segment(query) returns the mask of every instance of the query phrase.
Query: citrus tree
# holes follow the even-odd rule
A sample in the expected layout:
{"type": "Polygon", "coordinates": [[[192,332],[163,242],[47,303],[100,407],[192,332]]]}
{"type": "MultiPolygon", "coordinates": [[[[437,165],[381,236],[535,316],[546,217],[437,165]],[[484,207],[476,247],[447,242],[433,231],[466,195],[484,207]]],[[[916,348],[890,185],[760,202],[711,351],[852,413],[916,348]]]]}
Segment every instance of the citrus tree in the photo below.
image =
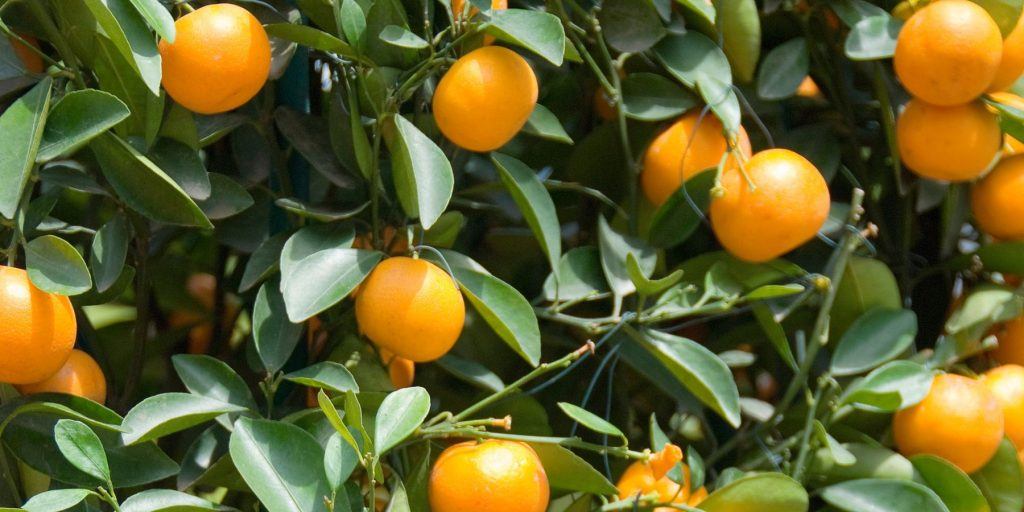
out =
{"type": "Polygon", "coordinates": [[[25,511],[512,512],[656,511],[755,512],[851,511],[1020,512],[1024,504],[1024,304],[1024,120],[1024,27],[1021,1],[713,0],[453,0],[0,0],[0,414],[0,508],[25,511]]]}

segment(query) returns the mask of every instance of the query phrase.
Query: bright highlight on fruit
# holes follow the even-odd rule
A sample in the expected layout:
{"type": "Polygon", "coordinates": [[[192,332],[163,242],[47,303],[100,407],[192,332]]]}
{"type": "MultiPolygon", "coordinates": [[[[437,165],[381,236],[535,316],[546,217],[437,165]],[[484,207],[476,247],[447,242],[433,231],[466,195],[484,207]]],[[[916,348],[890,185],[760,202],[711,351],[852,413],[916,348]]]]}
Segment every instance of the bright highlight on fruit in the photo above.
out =
{"type": "Polygon", "coordinates": [[[58,372],[68,359],[74,346],[77,332],[76,318],[71,302],[67,297],[42,291],[32,284],[25,270],[12,267],[0,266],[0,364],[0,382],[12,384],[29,384],[46,380],[58,372]]]}
{"type": "Polygon", "coordinates": [[[464,301],[453,279],[442,269],[430,262],[407,257],[391,257],[379,263],[361,285],[356,300],[356,316],[359,328],[375,345],[414,362],[434,361],[447,353],[454,345],[462,331],[465,317],[464,301]]]}
{"type": "Polygon", "coordinates": [[[176,36],[173,44],[161,40],[159,47],[163,69],[163,85],[169,95],[178,103],[187,109],[200,114],[214,114],[229,111],[246,103],[260,91],[268,78],[271,62],[271,50],[268,36],[261,23],[244,8],[230,4],[215,4],[200,8],[178,19],[175,24],[176,36]]]}
{"type": "Polygon", "coordinates": [[[500,148],[513,138],[525,124],[535,108],[538,95],[538,84],[535,74],[525,59],[510,49],[496,46],[486,46],[473,51],[459,59],[441,79],[433,96],[433,112],[439,128],[446,137],[458,146],[472,151],[485,152],[500,148]]]}
{"type": "Polygon", "coordinates": [[[43,393],[63,393],[83,397],[101,404],[105,403],[107,391],[107,385],[105,377],[100,367],[92,357],[83,351],[76,349],[71,352],[66,362],[57,373],[40,382],[15,386],[22,395],[29,395],[43,393]]]}
{"type": "Polygon", "coordinates": [[[827,218],[831,204],[827,183],[814,165],[799,154],[785,149],[772,149],[756,153],[744,166],[745,171],[737,167],[724,170],[721,179],[724,194],[712,200],[710,207],[711,226],[720,243],[734,256],[746,261],[763,262],[776,258],[798,247],[814,237],[827,218]]]}
{"type": "Polygon", "coordinates": [[[474,441],[457,444],[448,448],[439,456],[432,469],[429,482],[429,499],[431,512],[466,512],[471,511],[504,512],[544,512],[548,507],[550,492],[547,476],[539,458],[532,448],[524,443],[500,440],[488,440],[481,443],[474,441]]]}

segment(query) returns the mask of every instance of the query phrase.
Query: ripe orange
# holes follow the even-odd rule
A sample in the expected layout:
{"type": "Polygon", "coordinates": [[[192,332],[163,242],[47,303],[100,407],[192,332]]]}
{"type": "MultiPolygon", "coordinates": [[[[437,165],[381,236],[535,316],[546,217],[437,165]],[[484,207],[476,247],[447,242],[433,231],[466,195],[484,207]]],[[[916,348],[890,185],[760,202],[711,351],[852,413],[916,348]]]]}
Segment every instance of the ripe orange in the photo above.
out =
{"type": "MultiPolygon", "coordinates": [[[[989,94],[991,98],[1000,103],[1006,104],[1019,110],[1024,111],[1024,98],[1012,93],[1006,92],[994,92],[989,94]]],[[[1004,151],[1011,154],[1015,154],[1024,152],[1024,143],[1014,138],[1007,133],[1004,137],[1004,151]]]]}
{"type": "Polygon", "coordinates": [[[271,62],[271,50],[268,36],[261,23],[244,8],[230,4],[215,4],[200,8],[178,19],[175,24],[176,36],[174,43],[160,42],[159,51],[163,61],[163,86],[171,97],[185,108],[201,114],[213,114],[228,111],[245,104],[260,91],[268,78],[271,62]]]}
{"type": "Polygon", "coordinates": [[[897,76],[912,95],[935,105],[947,106],[964,104],[978,97],[990,87],[1000,66],[1003,42],[998,26],[982,7],[966,0],[946,0],[932,3],[913,14],[900,30],[894,56],[894,65],[897,76]]]}
{"type": "MultiPolygon", "coordinates": [[[[954,182],[971,180],[981,175],[995,159],[1002,144],[1002,136],[997,116],[979,102],[946,107],[933,105],[917,99],[911,99],[897,120],[896,134],[900,155],[907,167],[918,175],[929,179],[954,182]]],[[[961,0],[952,0],[953,4],[961,0]]]]}
{"type": "Polygon", "coordinates": [[[456,145],[472,151],[485,152],[501,147],[514,137],[525,124],[535,107],[538,94],[538,84],[535,74],[525,59],[511,50],[496,46],[486,46],[475,50],[460,58],[440,80],[433,98],[433,109],[436,121],[441,132],[456,145]]]}
{"type": "Polygon", "coordinates": [[[981,380],[996,398],[1002,408],[1004,419],[1005,435],[1018,447],[1024,447],[1024,367],[1013,364],[1000,366],[988,371],[982,376],[981,380]]]}
{"type": "Polygon", "coordinates": [[[939,456],[946,459],[964,471],[970,473],[984,466],[995,453],[1004,435],[1004,417],[999,402],[989,389],[980,381],[953,374],[944,374],[936,377],[927,396],[922,402],[896,413],[893,420],[894,437],[900,452],[907,456],[925,453],[939,456]]]}
{"type": "Polygon", "coordinates": [[[427,261],[406,257],[391,257],[378,264],[362,284],[355,305],[357,321],[360,329],[374,344],[399,356],[415,362],[433,361],[441,357],[451,349],[461,333],[465,318],[465,307],[463,299],[453,279],[442,269],[427,261]]]}
{"type": "Polygon", "coordinates": [[[1020,16],[1013,30],[1003,42],[1000,64],[994,79],[988,90],[993,91],[1000,91],[1009,88],[1021,75],[1024,70],[1024,16],[1020,16]]]}
{"type": "MultiPolygon", "coordinates": [[[[170,313],[168,321],[172,328],[181,328],[189,326],[187,345],[187,353],[192,354],[206,354],[211,346],[214,334],[214,322],[208,318],[213,314],[215,307],[215,298],[217,283],[216,277],[207,273],[196,273],[188,277],[185,284],[186,292],[195,300],[205,313],[201,314],[193,311],[175,311],[170,313]]],[[[239,305],[229,298],[226,302],[221,320],[221,328],[226,331],[232,327],[231,323],[236,317],[239,305]]]]}
{"type": "MultiPolygon", "coordinates": [[[[619,499],[623,499],[657,493],[659,501],[695,507],[707,496],[707,490],[703,487],[692,493],[690,491],[690,472],[688,467],[683,463],[683,483],[679,484],[675,482],[666,475],[656,478],[650,466],[641,461],[637,461],[630,465],[621,476],[616,486],[619,491],[619,499]]],[[[658,507],[653,512],[670,512],[674,509],[667,507],[658,507]]]]}
{"type": "Polygon", "coordinates": [[[1000,363],[1005,364],[1024,365],[1024,316],[1009,321],[1003,324],[996,329],[995,334],[998,342],[998,346],[990,352],[993,358],[1000,363]]]}
{"type": "Polygon", "coordinates": [[[75,349],[70,354],[67,360],[57,373],[40,382],[15,386],[22,395],[29,395],[41,393],[62,393],[80,396],[101,404],[105,403],[107,387],[106,379],[100,367],[92,357],[83,351],[75,349]]]}
{"type": "MultiPolygon", "coordinates": [[[[36,53],[30,49],[24,44],[16,39],[10,37],[9,41],[15,54],[23,64],[26,70],[32,73],[42,73],[45,69],[42,58],[36,53]]],[[[38,42],[34,37],[22,34],[19,34],[25,41],[37,48],[39,47],[38,42]]]]}
{"type": "Polygon", "coordinates": [[[28,384],[42,381],[57,373],[68,359],[74,346],[77,332],[76,318],[71,302],[67,297],[45,292],[35,287],[24,270],[0,265],[0,342],[3,348],[0,352],[0,382],[12,384],[28,384]]]}
{"type": "Polygon", "coordinates": [[[1024,165],[1024,154],[1002,159],[995,168],[973,186],[971,196],[971,206],[974,218],[980,229],[988,235],[1004,240],[1015,240],[1024,239],[1024,165]]]}
{"type": "Polygon", "coordinates": [[[546,474],[540,460],[532,448],[524,443],[499,440],[490,440],[480,443],[473,441],[457,444],[446,449],[436,461],[431,472],[428,489],[431,512],[461,512],[476,511],[499,512],[544,512],[548,507],[550,491],[546,474]]]}
{"type": "Polygon", "coordinates": [[[726,169],[721,178],[724,195],[713,199],[710,206],[711,226],[720,243],[734,256],[743,260],[754,262],[768,261],[784,254],[812,239],[824,223],[830,210],[830,195],[826,182],[816,167],[799,154],[785,149],[770,149],[756,154],[744,165],[750,184],[738,168],[726,169]]]}
{"type": "MultiPolygon", "coordinates": [[[[640,178],[642,190],[649,201],[657,206],[662,205],[686,180],[704,170],[718,165],[725,153],[729,148],[722,122],[710,112],[702,117],[698,111],[692,111],[679,119],[655,138],[645,152],[640,178]]],[[[746,131],[741,127],[738,134],[738,149],[747,159],[751,154],[751,146],[746,131]]],[[[734,167],[736,163],[735,156],[730,156],[726,163],[726,167],[734,167]]]]}
{"type": "Polygon", "coordinates": [[[798,87],[796,91],[796,96],[812,99],[822,98],[820,89],[811,77],[807,75],[798,87]]]}
{"type": "Polygon", "coordinates": [[[380,349],[380,355],[382,361],[388,369],[390,380],[393,385],[396,389],[406,388],[412,386],[415,376],[415,363],[408,359],[402,357],[396,356],[391,352],[386,349],[380,349]]]}
{"type": "MultiPolygon", "coordinates": [[[[453,15],[457,18],[461,18],[465,4],[465,0],[453,0],[451,4],[453,15]]],[[[508,0],[491,0],[491,10],[503,10],[508,8],[508,0]]],[[[478,11],[475,7],[471,6],[470,9],[469,17],[473,17],[478,11]]]]}

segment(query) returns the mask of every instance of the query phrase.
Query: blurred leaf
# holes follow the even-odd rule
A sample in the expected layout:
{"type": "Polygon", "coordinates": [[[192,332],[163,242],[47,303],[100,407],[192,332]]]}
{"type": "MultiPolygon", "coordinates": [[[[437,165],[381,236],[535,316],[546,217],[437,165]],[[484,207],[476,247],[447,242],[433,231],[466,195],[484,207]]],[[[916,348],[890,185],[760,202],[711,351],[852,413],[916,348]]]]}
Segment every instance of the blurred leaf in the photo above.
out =
{"type": "Polygon", "coordinates": [[[831,370],[834,375],[840,376],[853,375],[874,369],[875,367],[898,357],[912,345],[917,332],[917,316],[912,310],[894,310],[882,308],[875,308],[870,310],[853,323],[841,338],[833,356],[831,370]]]}
{"type": "Polygon", "coordinates": [[[1014,31],[1021,13],[1024,2],[1021,0],[971,0],[975,3],[984,8],[999,27],[1003,37],[1006,38],[1014,31]]]}
{"type": "Polygon", "coordinates": [[[123,426],[126,431],[122,436],[125,444],[132,445],[159,438],[200,424],[227,413],[242,412],[245,408],[192,394],[180,393],[165,393],[146,398],[133,407],[125,416],[123,426]]]}
{"type": "Polygon", "coordinates": [[[675,117],[696,106],[697,102],[693,96],[669,80],[657,74],[642,72],[630,73],[622,82],[622,106],[626,117],[643,121],[659,121],[675,117]]]}
{"type": "Polygon", "coordinates": [[[301,156],[321,175],[335,185],[344,190],[350,190],[358,187],[355,177],[338,162],[330,143],[329,130],[323,119],[299,112],[282,105],[275,110],[274,116],[277,126],[281,133],[301,156]]]}
{"type": "Polygon", "coordinates": [[[660,279],[651,279],[644,275],[644,271],[641,269],[640,264],[633,253],[627,253],[627,270],[639,294],[645,296],[654,296],[660,294],[669,288],[677,284],[683,277],[683,271],[678,269],[674,271],[670,274],[660,279]]]}
{"type": "Polygon", "coordinates": [[[1024,481],[1017,449],[1008,439],[1004,439],[999,446],[998,450],[985,466],[973,473],[971,477],[986,499],[993,512],[1016,512],[1024,506],[1024,481]]]}
{"type": "Polygon", "coordinates": [[[862,479],[838,483],[823,489],[821,495],[826,502],[841,510],[852,512],[859,512],[865,510],[876,510],[880,512],[903,512],[909,510],[924,512],[949,512],[941,500],[934,492],[920,484],[908,481],[875,479],[862,479]]]}
{"type": "Polygon", "coordinates": [[[254,205],[254,200],[244,187],[228,176],[216,173],[209,173],[211,190],[209,198],[196,201],[197,203],[210,220],[221,220],[236,215],[254,205]]]}
{"type": "Polygon", "coordinates": [[[757,5],[754,0],[715,0],[714,4],[717,15],[716,26],[721,34],[723,50],[732,64],[736,79],[744,84],[753,80],[760,54],[761,42],[761,32],[760,19],[757,5]]]}
{"type": "Polygon", "coordinates": [[[851,60],[874,60],[891,58],[895,51],[897,37],[902,26],[902,20],[885,15],[886,16],[876,16],[862,19],[853,26],[845,42],[845,53],[851,60]]]}
{"type": "Polygon", "coordinates": [[[666,34],[666,30],[657,11],[650,0],[605,0],[598,15],[603,35],[607,41],[608,45],[619,52],[640,53],[650,48],[666,34]]]}
{"type": "Polygon", "coordinates": [[[716,172],[713,168],[699,173],[686,181],[684,185],[676,190],[663,205],[658,208],[652,220],[649,235],[650,243],[656,247],[663,248],[673,247],[686,241],[699,227],[710,204],[710,191],[714,184],[716,172]]]}
{"type": "Polygon", "coordinates": [[[359,454],[347,443],[346,443],[340,434],[334,432],[328,441],[324,451],[324,466],[329,486],[333,490],[339,489],[351,475],[354,470],[359,464],[359,454]]]}
{"type": "Polygon", "coordinates": [[[559,279],[556,281],[553,275],[549,275],[544,284],[544,296],[546,301],[563,300],[576,300],[610,291],[602,270],[599,250],[595,247],[585,246],[571,249],[562,255],[559,265],[559,279]]]}
{"type": "Polygon", "coordinates": [[[45,162],[66,155],[72,154],[98,135],[117,125],[129,116],[130,112],[125,104],[115,96],[109,93],[93,89],[86,89],[68,93],[55,104],[46,120],[46,125],[36,158],[36,162],[45,162]]]}
{"type": "Polygon", "coordinates": [[[95,495],[95,493],[86,489],[57,489],[43,492],[34,496],[22,505],[21,509],[8,509],[11,510],[23,510],[27,512],[57,512],[69,509],[77,505],[90,496],[95,495]]]}
{"type": "Polygon", "coordinates": [[[865,18],[876,17],[888,17],[889,13],[884,9],[865,0],[837,0],[829,4],[833,11],[848,27],[852,27],[865,18]]]}
{"type": "Polygon", "coordinates": [[[740,478],[720,487],[699,504],[700,509],[706,512],[730,512],[740,510],[747,512],[807,512],[809,499],[806,492],[801,485],[789,477],[778,473],[762,473],[740,478]]]}
{"type": "Polygon", "coordinates": [[[186,512],[219,511],[223,508],[207,500],[182,492],[166,489],[148,489],[128,497],[120,506],[121,512],[186,512]]]}
{"type": "Polygon", "coordinates": [[[123,215],[118,214],[100,228],[93,240],[89,263],[95,283],[95,287],[98,292],[106,291],[117,282],[123,271],[130,238],[129,228],[127,220],[123,215]]]}
{"type": "Polygon", "coordinates": [[[340,393],[350,391],[359,392],[359,387],[355,379],[346,367],[338,362],[324,361],[284,375],[285,379],[305,386],[321,388],[340,393]]]}
{"type": "Polygon", "coordinates": [[[67,419],[60,419],[54,427],[54,437],[57,447],[65,458],[76,468],[100,481],[105,482],[109,481],[111,477],[108,462],[102,445],[96,434],[87,426],[79,421],[67,419]]]}
{"type": "Polygon", "coordinates": [[[829,434],[822,423],[820,421],[814,420],[814,428],[816,433],[822,443],[830,453],[831,458],[837,466],[851,466],[857,462],[856,456],[848,450],[829,434]]]}
{"type": "Polygon", "coordinates": [[[935,372],[917,363],[909,361],[893,361],[874,370],[861,380],[850,386],[841,400],[843,404],[859,404],[887,412],[891,412],[912,406],[924,399],[930,389],[935,372]]]}
{"type": "Polygon", "coordinates": [[[172,362],[176,373],[190,393],[242,407],[254,412],[258,410],[257,405],[249,388],[241,377],[226,363],[218,359],[205,355],[177,354],[172,357],[172,362]]]}
{"type": "Polygon", "coordinates": [[[429,43],[417,35],[405,28],[394,25],[388,25],[379,33],[379,38],[385,42],[400,47],[412,49],[423,49],[428,47],[429,43]]]}
{"type": "Polygon", "coordinates": [[[54,235],[45,235],[30,241],[25,247],[27,272],[34,285],[44,291],[57,294],[70,296],[82,294],[92,288],[92,280],[87,266],[78,251],[66,241],[54,235]]]}
{"type": "Polygon", "coordinates": [[[1024,299],[1010,289],[988,285],[977,286],[968,294],[961,305],[950,315],[945,324],[945,331],[962,345],[968,345],[976,343],[995,324],[1021,316],[1024,305],[1024,299]]]}
{"type": "Polygon", "coordinates": [[[547,257],[556,279],[558,278],[559,263],[561,256],[561,226],[559,222],[555,205],[539,177],[532,169],[522,162],[512,157],[499,153],[492,153],[492,160],[499,172],[499,176],[506,189],[512,197],[547,257]]]}
{"type": "Polygon", "coordinates": [[[584,409],[569,403],[559,401],[558,405],[564,413],[578,423],[596,432],[624,439],[626,439],[625,434],[612,424],[600,417],[584,409]]]}
{"type": "Polygon", "coordinates": [[[612,494],[617,494],[615,487],[600,473],[584,460],[569,450],[556,444],[538,443],[534,442],[529,444],[537,454],[541,461],[551,486],[557,489],[607,495],[612,494]]]}
{"type": "Polygon", "coordinates": [[[440,359],[435,362],[440,367],[457,377],[484,390],[496,393],[502,391],[506,385],[499,376],[479,363],[470,359],[466,359],[450,353],[448,353],[440,359]]]}
{"type": "Polygon", "coordinates": [[[263,241],[250,256],[246,264],[244,272],[239,285],[239,291],[244,292],[266,279],[278,269],[282,251],[286,242],[291,234],[287,232],[283,232],[263,241]]]}
{"type": "MultiPolygon", "coordinates": [[[[286,310],[286,301],[276,282],[270,281],[262,285],[257,295],[252,315],[254,348],[268,373],[273,374],[280,370],[290,357],[297,345],[303,329],[302,325],[291,322],[286,310]]],[[[321,290],[309,290],[316,293],[321,290]]]]}
{"type": "Polygon", "coordinates": [[[47,78],[41,81],[27,93],[12,104],[0,115],[0,131],[5,137],[5,142],[0,147],[0,181],[5,184],[0,190],[0,217],[13,219],[30,176],[43,135],[50,103],[52,80],[47,78]]]}
{"type": "Polygon", "coordinates": [[[340,9],[338,17],[339,23],[347,41],[358,50],[366,45],[363,39],[367,26],[366,16],[359,3],[354,0],[339,0],[340,4],[340,9]]]}
{"type": "Polygon", "coordinates": [[[573,140],[566,132],[558,118],[548,109],[538,102],[522,130],[524,132],[545,139],[568,144],[573,144],[573,140]]]}
{"type": "Polygon", "coordinates": [[[561,66],[564,57],[565,41],[565,33],[560,20],[552,14],[540,11],[539,10],[512,9],[496,10],[491,12],[491,20],[486,26],[486,32],[494,36],[498,39],[530,50],[556,66],[561,66]]]}
{"type": "Polygon", "coordinates": [[[841,446],[855,457],[855,463],[845,466],[838,465],[831,454],[831,450],[827,447],[819,449],[812,464],[813,472],[827,484],[864,478],[874,478],[900,480],[914,480],[919,478],[914,467],[908,459],[890,449],[872,445],[853,443],[846,443],[841,446]]]}
{"type": "Polygon", "coordinates": [[[984,496],[968,475],[951,463],[937,456],[925,454],[911,456],[911,461],[927,486],[937,494],[951,512],[989,512],[990,508],[984,496]]]}
{"type": "Polygon", "coordinates": [[[321,51],[332,52],[345,57],[352,58],[357,57],[354,49],[342,40],[332,35],[308,26],[291,23],[266,24],[265,28],[269,36],[288,40],[321,51]]]}
{"type": "Polygon", "coordinates": [[[809,58],[806,39],[799,37],[790,40],[774,48],[768,53],[763,61],[758,78],[757,90],[760,97],[767,100],[778,100],[792,96],[797,90],[802,81],[808,76],[809,58]]]}
{"type": "Polygon", "coordinates": [[[430,408],[430,397],[427,391],[420,387],[412,387],[399,390],[389,394],[381,404],[376,416],[376,426],[374,434],[374,445],[377,455],[383,455],[411,435],[421,424],[425,420],[430,408]]]}
{"type": "Polygon", "coordinates": [[[975,258],[979,259],[986,270],[1012,274],[1024,274],[1024,242],[998,242],[984,245],[972,254],[968,254],[955,258],[951,263],[956,269],[965,269],[974,264],[975,258]]]}

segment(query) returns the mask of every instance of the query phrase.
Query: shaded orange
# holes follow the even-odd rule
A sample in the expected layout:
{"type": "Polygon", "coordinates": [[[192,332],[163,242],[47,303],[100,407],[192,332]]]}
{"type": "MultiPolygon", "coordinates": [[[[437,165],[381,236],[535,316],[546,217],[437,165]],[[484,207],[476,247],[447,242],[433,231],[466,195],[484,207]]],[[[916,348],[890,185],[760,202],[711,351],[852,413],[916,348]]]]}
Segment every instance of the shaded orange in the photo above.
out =
{"type": "Polygon", "coordinates": [[[71,302],[67,297],[45,292],[35,287],[24,270],[0,265],[0,349],[0,382],[12,384],[28,384],[42,381],[57,373],[69,357],[74,346],[77,332],[76,318],[71,302]]]}
{"type": "Polygon", "coordinates": [[[745,168],[749,183],[739,168],[726,169],[720,180],[725,194],[712,200],[710,207],[711,226],[718,240],[729,253],[745,261],[760,262],[771,260],[792,250],[813,238],[827,218],[830,208],[830,195],[826,182],[814,165],[797,153],[784,149],[772,149],[757,153],[746,163],[745,168]]]}
{"type": "Polygon", "coordinates": [[[357,322],[362,333],[378,346],[404,358],[417,362],[426,362],[440,358],[451,349],[461,333],[465,318],[465,307],[463,299],[453,279],[444,271],[428,261],[406,257],[391,257],[378,264],[362,284],[355,305],[357,322]]]}
{"type": "Polygon", "coordinates": [[[1004,323],[996,329],[995,334],[999,345],[989,353],[997,361],[1004,364],[1024,365],[1024,315],[1004,323]]]}
{"type": "Polygon", "coordinates": [[[91,356],[81,350],[73,349],[67,360],[57,373],[40,382],[15,386],[22,395],[29,395],[41,393],[62,393],[80,396],[101,404],[105,404],[107,385],[104,374],[99,366],[91,356]]]}
{"type": "MultiPolygon", "coordinates": [[[[688,467],[683,463],[682,484],[678,484],[667,476],[656,478],[650,465],[638,460],[630,465],[620,477],[616,487],[619,491],[619,499],[623,500],[633,497],[650,495],[656,492],[659,502],[695,506],[708,496],[704,486],[691,494],[690,489],[690,472],[688,467]]],[[[654,512],[670,512],[675,509],[668,507],[654,508],[654,512]]]]}
{"type": "Polygon", "coordinates": [[[381,360],[388,369],[390,380],[395,389],[400,389],[412,386],[415,376],[415,363],[408,359],[394,355],[393,353],[386,349],[380,349],[381,360]]]}
{"type": "Polygon", "coordinates": [[[1017,447],[1024,447],[1024,367],[1017,365],[1003,365],[988,371],[982,376],[981,380],[992,393],[1002,408],[1004,419],[1004,426],[1005,434],[1017,447]]]}
{"type": "Polygon", "coordinates": [[[1001,160],[993,169],[973,186],[971,194],[971,205],[973,216],[980,230],[993,237],[1003,240],[1017,240],[1024,239],[1024,155],[1015,155],[1001,160]]]}
{"type": "Polygon", "coordinates": [[[527,61],[511,50],[496,46],[486,46],[473,51],[459,59],[440,80],[433,98],[433,112],[439,128],[446,137],[458,146],[472,151],[485,152],[500,148],[515,136],[525,124],[535,108],[538,95],[538,85],[536,76],[527,61]]]}
{"type": "Polygon", "coordinates": [[[896,413],[893,419],[893,430],[896,443],[901,453],[907,456],[930,454],[944,458],[969,474],[985,465],[995,453],[1004,435],[1004,416],[998,400],[986,386],[977,380],[953,374],[943,374],[935,377],[928,395],[919,403],[896,413]]]}
{"type": "Polygon", "coordinates": [[[994,79],[988,90],[993,91],[999,91],[1009,88],[1021,75],[1024,70],[1024,16],[1020,16],[1013,30],[1003,41],[1001,60],[994,79]]]}
{"type": "Polygon", "coordinates": [[[204,114],[213,114],[228,111],[245,104],[260,91],[268,78],[271,64],[271,50],[268,36],[261,23],[244,8],[230,4],[212,4],[198,9],[178,19],[175,24],[176,36],[173,44],[163,41],[158,44],[163,68],[163,86],[175,101],[191,111],[204,114]]]}
{"type": "Polygon", "coordinates": [[[894,56],[894,68],[899,79],[911,94],[932,104],[947,106],[964,104],[976,98],[986,91],[992,83],[1000,66],[1003,42],[998,26],[982,7],[966,0],[946,0],[930,4],[914,13],[900,30],[894,56]]]}
{"type": "Polygon", "coordinates": [[[598,87],[595,91],[592,98],[594,111],[600,119],[607,121],[617,118],[617,109],[602,87],[598,87]]]}
{"type": "MultiPolygon", "coordinates": [[[[42,73],[45,69],[44,63],[42,59],[37,53],[33,51],[20,41],[13,38],[9,38],[10,43],[15,54],[23,64],[26,70],[32,73],[42,73]]],[[[38,40],[29,35],[19,34],[20,37],[33,46],[38,49],[39,47],[38,40]]]]}
{"type": "MultiPolygon", "coordinates": [[[[656,137],[645,152],[640,178],[642,190],[649,201],[655,205],[661,206],[686,180],[706,169],[718,166],[729,146],[721,121],[710,112],[702,116],[699,111],[691,111],[680,118],[656,137]]],[[[741,125],[737,137],[737,148],[746,157],[751,156],[751,145],[746,132],[741,125]]],[[[735,156],[730,156],[726,163],[727,168],[735,167],[736,162],[735,156]]]]}
{"type": "Polygon", "coordinates": [[[476,511],[499,512],[545,512],[549,502],[550,490],[546,474],[539,458],[531,447],[523,443],[500,440],[490,440],[480,443],[473,441],[457,444],[446,449],[439,457],[432,468],[428,489],[431,512],[461,512],[476,511]]]}
{"type": "MultiPolygon", "coordinates": [[[[907,103],[896,124],[896,136],[901,158],[908,168],[916,174],[929,179],[954,182],[971,180],[981,175],[990,165],[998,154],[1003,139],[997,116],[979,102],[946,107],[933,105],[917,99],[913,99],[907,103]]],[[[961,0],[944,0],[942,3],[961,0]]]]}

